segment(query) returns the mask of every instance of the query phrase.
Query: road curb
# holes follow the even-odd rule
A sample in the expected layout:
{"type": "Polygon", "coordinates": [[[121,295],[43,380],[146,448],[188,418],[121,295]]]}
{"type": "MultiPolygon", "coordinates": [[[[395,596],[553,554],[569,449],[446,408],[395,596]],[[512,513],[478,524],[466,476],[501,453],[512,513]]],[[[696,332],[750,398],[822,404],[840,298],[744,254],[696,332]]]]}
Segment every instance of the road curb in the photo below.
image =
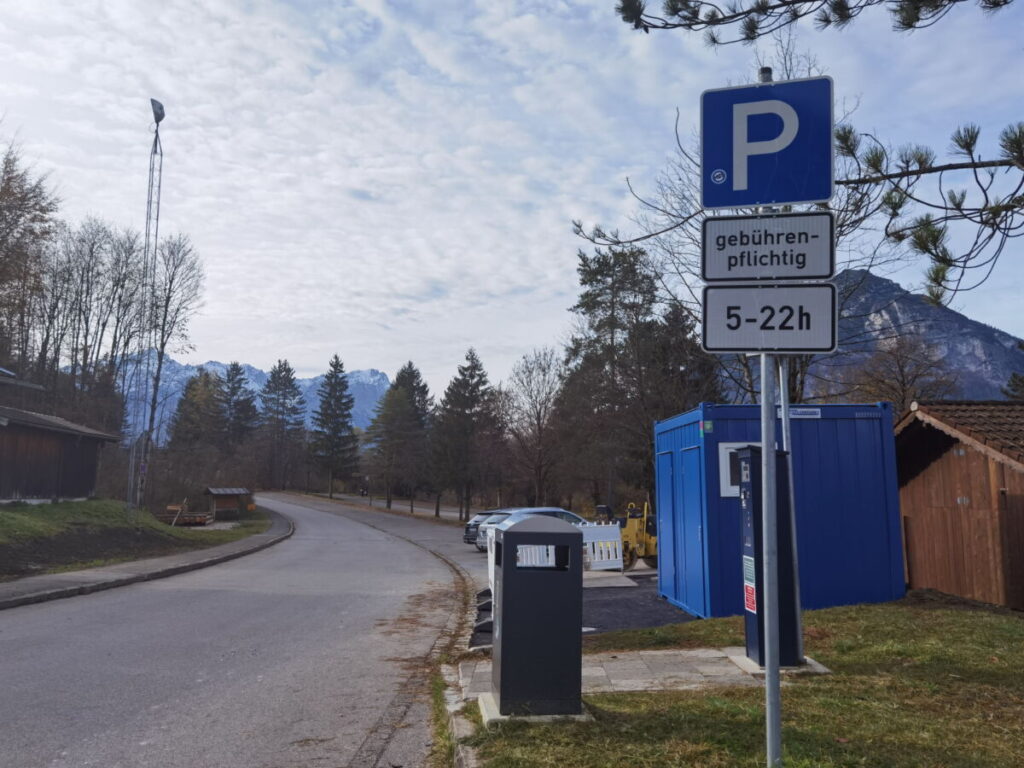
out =
{"type": "MultiPolygon", "coordinates": [[[[129,585],[168,577],[216,565],[263,550],[292,536],[295,529],[294,521],[286,515],[268,509],[272,519],[276,517],[284,521],[288,526],[287,531],[273,538],[255,543],[251,546],[233,551],[220,553],[198,561],[173,565],[138,574],[93,583],[74,585],[6,598],[0,598],[0,610],[92,593],[129,585]]],[[[229,547],[235,546],[235,542],[220,546],[229,547]]],[[[255,534],[252,538],[263,534],[255,534]]]]}

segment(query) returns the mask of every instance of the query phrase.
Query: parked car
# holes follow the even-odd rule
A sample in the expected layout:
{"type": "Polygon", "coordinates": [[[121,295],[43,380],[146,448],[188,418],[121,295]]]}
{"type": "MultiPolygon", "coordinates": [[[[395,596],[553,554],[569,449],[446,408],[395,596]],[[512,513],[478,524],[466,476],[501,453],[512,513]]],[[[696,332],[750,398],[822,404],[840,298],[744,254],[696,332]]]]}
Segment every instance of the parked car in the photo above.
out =
{"type": "Polygon", "coordinates": [[[479,525],[477,531],[476,547],[480,551],[486,551],[488,530],[498,524],[510,519],[519,520],[529,516],[545,516],[558,518],[575,525],[586,523],[585,519],[575,513],[559,508],[540,507],[536,508],[519,508],[505,511],[493,521],[489,518],[479,525]]]}
{"type": "Polygon", "coordinates": [[[464,530],[463,541],[468,544],[475,544],[477,539],[477,531],[480,524],[490,516],[503,513],[506,511],[496,509],[483,512],[475,515],[466,524],[464,530]]]}
{"type": "Polygon", "coordinates": [[[482,521],[478,525],[474,544],[479,551],[484,552],[487,550],[487,530],[504,521],[511,514],[510,510],[490,514],[482,521]]]}

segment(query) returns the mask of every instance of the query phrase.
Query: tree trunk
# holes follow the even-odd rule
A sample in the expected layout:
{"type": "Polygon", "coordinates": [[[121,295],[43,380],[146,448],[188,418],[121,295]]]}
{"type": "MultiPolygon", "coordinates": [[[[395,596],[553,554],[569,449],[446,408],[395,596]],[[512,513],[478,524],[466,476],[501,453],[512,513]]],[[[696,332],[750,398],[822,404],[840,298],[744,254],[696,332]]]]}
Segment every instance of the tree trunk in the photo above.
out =
{"type": "Polygon", "coordinates": [[[333,499],[333,491],[334,473],[332,468],[328,470],[329,487],[328,485],[328,495],[329,499],[333,499]]]}
{"type": "Polygon", "coordinates": [[[411,492],[410,495],[409,506],[409,510],[410,514],[414,514],[414,493],[411,492]]]}
{"type": "Polygon", "coordinates": [[[435,518],[440,518],[440,511],[441,491],[437,491],[435,498],[435,507],[434,514],[435,518]]]}

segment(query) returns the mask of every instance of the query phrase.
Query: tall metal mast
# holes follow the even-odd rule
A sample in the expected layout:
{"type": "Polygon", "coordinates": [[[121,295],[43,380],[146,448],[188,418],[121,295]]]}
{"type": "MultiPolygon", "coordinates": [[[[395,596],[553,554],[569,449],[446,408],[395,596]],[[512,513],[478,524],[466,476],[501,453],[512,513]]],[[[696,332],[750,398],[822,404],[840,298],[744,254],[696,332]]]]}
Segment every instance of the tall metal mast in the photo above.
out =
{"type": "Polygon", "coordinates": [[[134,413],[133,424],[143,424],[143,431],[133,443],[129,460],[128,503],[138,507],[142,506],[146,481],[147,467],[153,439],[154,419],[152,408],[147,412],[147,400],[156,395],[150,392],[152,384],[152,350],[155,345],[155,330],[153,320],[156,299],[155,294],[163,153],[158,127],[166,115],[162,103],[154,99],[150,99],[155,126],[150,155],[146,223],[142,271],[142,296],[138,353],[136,357],[133,405],[134,413]]]}

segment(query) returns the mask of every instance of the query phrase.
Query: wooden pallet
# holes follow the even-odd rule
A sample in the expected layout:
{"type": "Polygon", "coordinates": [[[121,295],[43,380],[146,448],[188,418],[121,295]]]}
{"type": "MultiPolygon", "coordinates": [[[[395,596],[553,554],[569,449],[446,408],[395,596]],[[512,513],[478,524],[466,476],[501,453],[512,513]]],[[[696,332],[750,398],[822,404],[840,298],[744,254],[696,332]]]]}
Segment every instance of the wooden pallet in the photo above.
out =
{"type": "Polygon", "coordinates": [[[214,516],[208,512],[204,511],[194,511],[186,509],[182,510],[182,505],[168,505],[165,510],[155,513],[154,517],[158,520],[169,525],[180,526],[189,526],[206,525],[213,522],[214,516]]]}

